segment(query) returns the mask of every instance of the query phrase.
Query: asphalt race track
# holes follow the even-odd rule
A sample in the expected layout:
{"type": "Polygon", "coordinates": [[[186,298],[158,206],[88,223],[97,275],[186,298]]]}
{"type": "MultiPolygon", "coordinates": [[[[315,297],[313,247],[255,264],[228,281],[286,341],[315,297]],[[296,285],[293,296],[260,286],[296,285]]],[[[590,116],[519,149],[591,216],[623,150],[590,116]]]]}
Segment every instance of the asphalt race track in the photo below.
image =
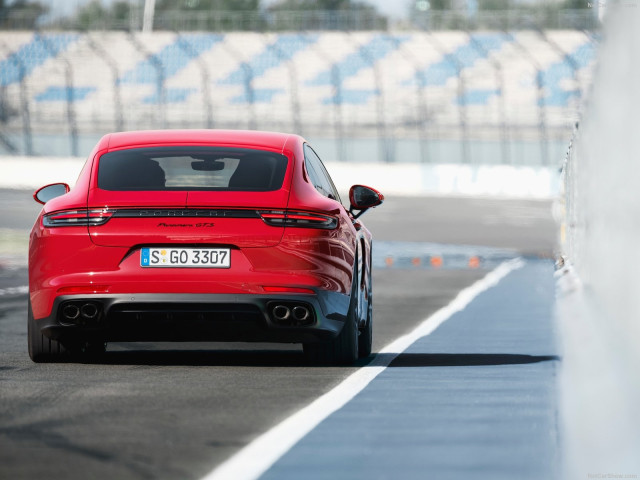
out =
{"type": "MultiPolygon", "coordinates": [[[[465,478],[557,478],[558,448],[557,442],[555,372],[559,361],[552,333],[553,281],[551,260],[555,236],[549,202],[451,198],[390,198],[384,205],[362,217],[374,235],[377,250],[374,274],[375,321],[374,353],[409,332],[505,260],[522,255],[525,260],[496,284],[469,301],[469,305],[387,362],[388,366],[346,405],[328,417],[283,456],[270,463],[262,478],[465,478]]],[[[305,364],[298,346],[199,344],[112,344],[100,364],[33,364],[26,353],[26,234],[39,208],[28,191],[0,191],[2,206],[0,272],[0,478],[195,479],[204,477],[256,438],[336,386],[356,371],[369,369],[386,354],[363,361],[355,367],[315,367],[305,364]]]]}

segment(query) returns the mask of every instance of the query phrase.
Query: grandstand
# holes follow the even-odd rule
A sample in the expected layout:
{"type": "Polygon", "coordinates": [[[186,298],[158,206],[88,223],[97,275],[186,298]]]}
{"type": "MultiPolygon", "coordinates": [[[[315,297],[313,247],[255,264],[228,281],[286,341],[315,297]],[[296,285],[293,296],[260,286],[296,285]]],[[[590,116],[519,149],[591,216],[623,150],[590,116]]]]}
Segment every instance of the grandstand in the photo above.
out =
{"type": "Polygon", "coordinates": [[[477,32],[451,31],[421,32],[203,33],[156,32],[149,34],[122,32],[56,33],[0,32],[0,129],[5,147],[28,153],[43,153],[29,143],[34,131],[76,139],[88,136],[98,136],[108,131],[149,128],[241,128],[297,131],[308,137],[338,139],[352,138],[428,142],[441,141],[544,142],[566,139],[578,116],[579,106],[589,86],[597,40],[584,32],[572,30],[512,32],[477,32]]]}

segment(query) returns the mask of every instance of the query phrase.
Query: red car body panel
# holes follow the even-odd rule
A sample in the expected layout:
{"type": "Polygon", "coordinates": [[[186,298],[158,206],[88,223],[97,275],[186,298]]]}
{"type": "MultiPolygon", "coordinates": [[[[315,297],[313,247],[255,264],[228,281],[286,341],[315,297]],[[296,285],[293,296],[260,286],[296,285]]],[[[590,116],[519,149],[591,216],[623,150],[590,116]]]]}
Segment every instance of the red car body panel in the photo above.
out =
{"type": "MultiPolygon", "coordinates": [[[[327,291],[340,312],[348,302],[356,259],[360,262],[363,282],[369,268],[371,234],[362,225],[355,221],[339,201],[320,195],[309,181],[304,164],[304,139],[296,135],[247,131],[178,130],[116,133],[104,136],[90,154],[75,186],[66,194],[51,200],[45,204],[32,230],[30,238],[29,269],[30,301],[34,319],[39,319],[54,330],[55,304],[74,295],[110,299],[151,294],[224,295],[273,295],[274,288],[295,296],[295,288],[318,296],[327,291]],[[274,152],[286,156],[288,165],[281,189],[263,192],[211,191],[109,191],[98,188],[98,174],[101,156],[110,152],[133,148],[180,145],[243,148],[274,152]],[[140,264],[140,247],[164,245],[225,247],[231,250],[231,268],[143,268],[140,264]],[[153,209],[163,215],[139,218],[113,216],[104,225],[45,227],[43,221],[44,214],[75,209],[97,209],[121,211],[153,209]],[[255,218],[233,218],[234,212],[241,217],[243,212],[284,211],[317,213],[335,218],[338,226],[331,229],[272,226],[256,214],[255,218]],[[229,216],[203,218],[164,216],[163,212],[179,212],[185,209],[225,210],[229,216]]],[[[330,319],[334,313],[324,300],[321,307],[330,319]]]]}

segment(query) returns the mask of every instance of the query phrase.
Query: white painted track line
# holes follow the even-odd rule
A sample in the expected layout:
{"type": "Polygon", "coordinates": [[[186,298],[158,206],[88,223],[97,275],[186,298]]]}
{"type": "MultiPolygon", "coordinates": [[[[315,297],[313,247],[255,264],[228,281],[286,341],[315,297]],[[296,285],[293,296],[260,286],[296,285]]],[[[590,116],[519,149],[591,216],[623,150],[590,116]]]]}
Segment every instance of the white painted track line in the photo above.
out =
{"type": "Polygon", "coordinates": [[[257,438],[205,476],[202,480],[256,480],[299,441],[325,419],[345,405],[367,386],[371,381],[384,371],[394,358],[404,351],[417,340],[431,333],[440,325],[456,313],[462,310],[477,296],[495,285],[509,273],[524,266],[524,261],[518,258],[503,263],[480,280],[459,292],[453,301],[426,319],[410,333],[395,340],[380,351],[368,365],[359,369],[334,388],[257,438]]]}

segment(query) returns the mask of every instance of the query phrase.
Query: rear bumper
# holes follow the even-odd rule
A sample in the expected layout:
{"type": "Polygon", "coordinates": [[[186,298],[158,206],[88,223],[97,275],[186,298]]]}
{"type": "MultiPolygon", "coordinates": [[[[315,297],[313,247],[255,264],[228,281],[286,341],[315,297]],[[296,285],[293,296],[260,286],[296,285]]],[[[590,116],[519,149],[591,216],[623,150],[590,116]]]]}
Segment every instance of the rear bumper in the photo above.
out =
{"type": "Polygon", "coordinates": [[[264,295],[256,294],[115,294],[69,295],[56,297],[50,316],[35,321],[38,328],[49,338],[67,343],[85,340],[112,342],[117,341],[230,341],[288,343],[302,343],[322,341],[336,337],[340,332],[347,314],[349,297],[343,294],[324,290],[317,290],[315,295],[307,294],[264,295]],[[276,305],[295,306],[299,305],[308,308],[312,316],[303,322],[275,319],[273,309],[276,305]],[[63,311],[66,306],[73,305],[80,307],[89,303],[98,307],[94,318],[85,318],[79,315],[75,321],[65,317],[63,311]]]}

